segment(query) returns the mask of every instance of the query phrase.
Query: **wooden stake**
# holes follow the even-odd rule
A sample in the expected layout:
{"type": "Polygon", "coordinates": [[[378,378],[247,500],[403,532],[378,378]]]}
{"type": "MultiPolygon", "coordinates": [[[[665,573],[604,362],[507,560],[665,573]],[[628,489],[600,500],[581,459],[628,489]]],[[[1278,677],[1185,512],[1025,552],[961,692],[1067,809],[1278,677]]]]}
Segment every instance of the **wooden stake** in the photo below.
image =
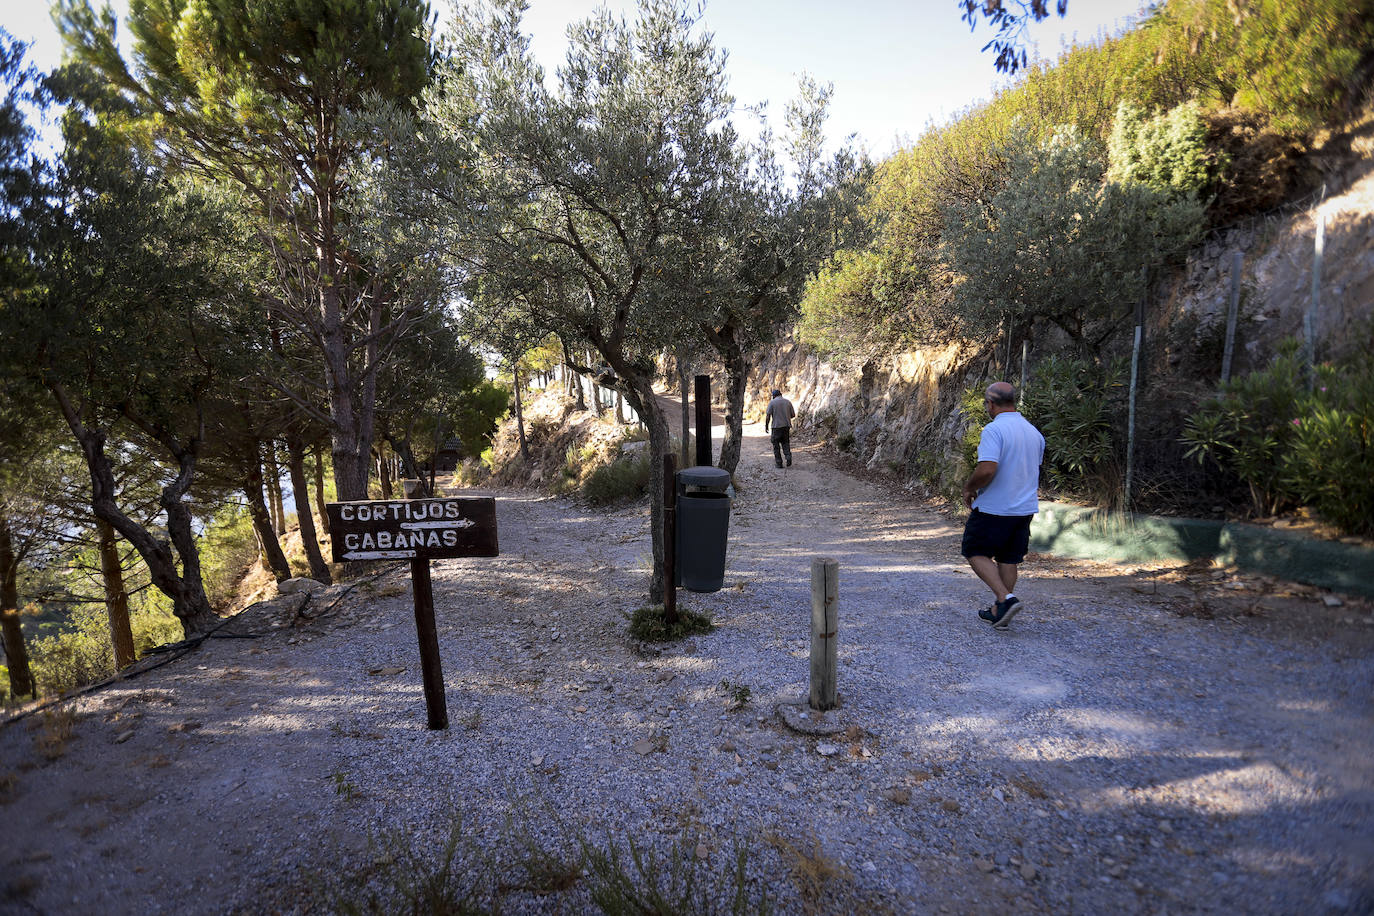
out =
{"type": "Polygon", "coordinates": [[[835,708],[837,693],[837,623],[838,561],[827,558],[813,558],[811,570],[811,591],[812,601],[810,669],[810,707],[822,712],[835,708]]]}
{"type": "Polygon", "coordinates": [[[662,591],[665,623],[670,626],[677,622],[676,594],[676,460],[674,454],[663,455],[663,465],[664,487],[663,494],[664,542],[664,579],[662,591]]]}
{"type": "Polygon", "coordinates": [[[433,730],[447,729],[448,723],[443,677],[436,630],[429,559],[411,559],[412,585],[417,633],[420,653],[423,684],[428,718],[428,727],[433,730]]]}

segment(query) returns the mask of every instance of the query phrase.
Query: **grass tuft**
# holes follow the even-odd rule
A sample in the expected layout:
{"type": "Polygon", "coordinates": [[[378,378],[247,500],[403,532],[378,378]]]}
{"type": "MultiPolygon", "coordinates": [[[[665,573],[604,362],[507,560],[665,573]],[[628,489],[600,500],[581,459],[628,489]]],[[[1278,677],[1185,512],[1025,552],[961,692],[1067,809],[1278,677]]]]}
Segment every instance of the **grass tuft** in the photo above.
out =
{"type": "Polygon", "coordinates": [[[664,619],[664,609],[662,605],[643,606],[629,616],[629,633],[633,638],[647,642],[671,642],[693,635],[709,633],[716,627],[707,615],[679,607],[677,613],[678,620],[670,626],[664,619]]]}

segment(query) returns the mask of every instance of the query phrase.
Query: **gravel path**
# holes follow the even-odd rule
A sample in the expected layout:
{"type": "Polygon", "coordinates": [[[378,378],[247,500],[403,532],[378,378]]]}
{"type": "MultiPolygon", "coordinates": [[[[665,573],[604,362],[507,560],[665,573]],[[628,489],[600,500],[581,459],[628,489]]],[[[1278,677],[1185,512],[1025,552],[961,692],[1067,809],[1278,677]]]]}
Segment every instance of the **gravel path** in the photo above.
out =
{"type": "Polygon", "coordinates": [[[159,669],[0,731],[0,913],[320,912],[341,888],[379,877],[408,852],[439,848],[461,814],[461,833],[500,876],[503,912],[581,912],[589,906],[587,879],[553,892],[533,877],[530,850],[567,851],[570,835],[664,851],[675,842],[709,874],[728,872],[741,845],[751,892],[770,891],[780,912],[1266,912],[1374,912],[1374,615],[1368,602],[1222,571],[1108,566],[1031,557],[1018,592],[1028,605],[1005,634],[976,620],[988,597],[957,555],[958,524],[823,461],[818,449],[798,443],[794,468],[776,471],[760,427],[748,427],[724,591],[682,597],[683,606],[711,613],[719,629],[660,651],[628,640],[624,619],[647,589],[646,509],[594,512],[562,499],[498,492],[501,558],[435,562],[434,585],[451,729],[427,731],[406,574],[394,571],[360,587],[317,594],[299,618],[290,602],[255,607],[231,623],[219,638],[159,669]],[[812,737],[787,729],[775,708],[807,694],[810,559],[829,555],[840,562],[840,735],[812,737]]]}

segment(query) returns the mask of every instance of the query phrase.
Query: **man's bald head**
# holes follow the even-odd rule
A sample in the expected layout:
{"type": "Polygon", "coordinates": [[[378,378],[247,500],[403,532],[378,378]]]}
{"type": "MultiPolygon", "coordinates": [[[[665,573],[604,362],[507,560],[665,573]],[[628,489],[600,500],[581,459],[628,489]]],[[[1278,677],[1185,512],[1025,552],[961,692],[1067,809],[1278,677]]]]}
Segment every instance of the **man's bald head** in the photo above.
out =
{"type": "Polygon", "coordinates": [[[1014,408],[1016,404],[1016,393],[1014,387],[1008,382],[997,382],[988,386],[985,392],[985,397],[994,407],[1009,407],[1014,408]]]}

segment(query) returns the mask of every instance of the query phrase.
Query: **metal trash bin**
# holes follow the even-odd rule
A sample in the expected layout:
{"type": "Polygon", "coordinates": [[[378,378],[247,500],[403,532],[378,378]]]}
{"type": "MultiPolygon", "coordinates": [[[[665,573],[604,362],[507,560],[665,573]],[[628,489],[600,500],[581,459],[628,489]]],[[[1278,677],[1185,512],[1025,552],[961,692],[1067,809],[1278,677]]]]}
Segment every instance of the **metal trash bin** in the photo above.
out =
{"type": "Polygon", "coordinates": [[[731,499],[728,493],[732,476],[726,471],[709,465],[680,470],[676,475],[677,518],[675,567],[677,584],[693,592],[714,592],[723,587],[731,499]]]}

